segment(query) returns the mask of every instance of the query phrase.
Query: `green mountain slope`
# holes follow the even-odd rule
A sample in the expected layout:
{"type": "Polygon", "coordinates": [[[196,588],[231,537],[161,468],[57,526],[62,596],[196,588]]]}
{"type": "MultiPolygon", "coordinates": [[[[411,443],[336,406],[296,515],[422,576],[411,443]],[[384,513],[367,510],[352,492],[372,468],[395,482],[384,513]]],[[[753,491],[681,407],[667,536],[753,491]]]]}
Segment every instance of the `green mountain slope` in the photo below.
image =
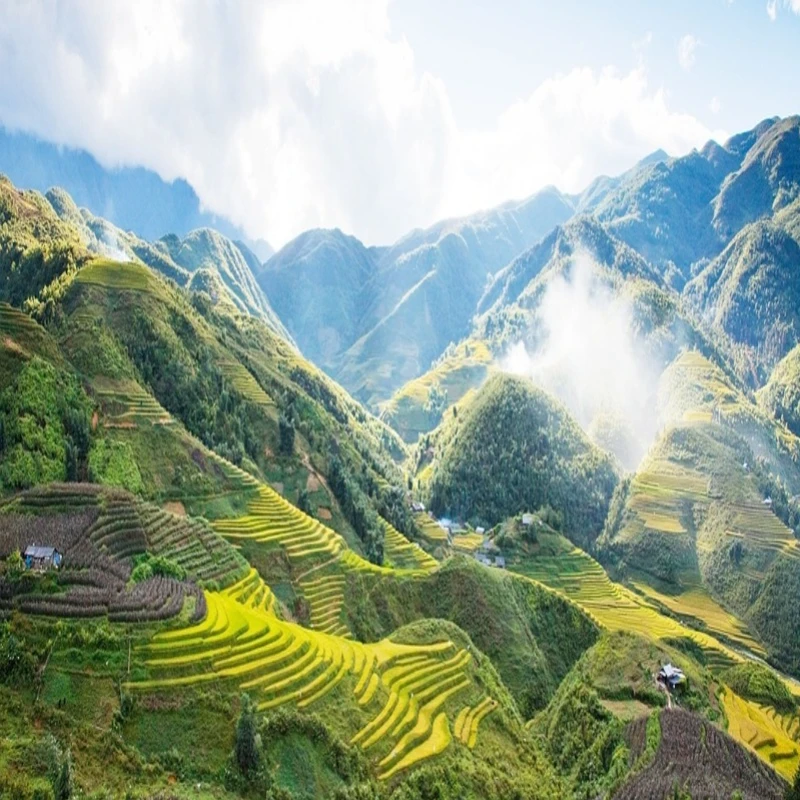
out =
{"type": "Polygon", "coordinates": [[[365,248],[359,241],[338,231],[310,231],[285,247],[265,264],[259,281],[302,350],[338,380],[358,398],[373,406],[409,379],[418,376],[448,345],[465,334],[487,278],[519,253],[573,213],[570,202],[553,189],[547,189],[526,200],[460,219],[446,220],[424,231],[414,231],[389,248],[365,248]]]}
{"type": "Polygon", "coordinates": [[[588,543],[600,532],[617,478],[611,459],[592,444],[560,403],[524,379],[500,374],[490,378],[470,402],[462,405],[431,437],[434,459],[426,479],[430,508],[438,515],[492,524],[521,511],[549,505],[563,515],[565,530],[578,541],[588,543]]]}
{"type": "Polygon", "coordinates": [[[800,257],[800,244],[781,227],[770,221],[761,221],[749,225],[739,232],[721,254],[687,285],[685,292],[687,299],[718,331],[723,331],[738,347],[736,358],[739,372],[757,386],[761,384],[774,364],[788,352],[797,341],[799,330],[800,291],[797,287],[796,272],[800,257]]]}

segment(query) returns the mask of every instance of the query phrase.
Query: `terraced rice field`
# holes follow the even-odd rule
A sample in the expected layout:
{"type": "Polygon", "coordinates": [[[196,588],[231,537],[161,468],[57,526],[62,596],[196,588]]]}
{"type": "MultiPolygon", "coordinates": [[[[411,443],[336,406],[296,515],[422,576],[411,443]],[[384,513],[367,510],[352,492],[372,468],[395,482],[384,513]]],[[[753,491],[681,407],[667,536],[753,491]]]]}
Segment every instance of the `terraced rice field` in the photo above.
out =
{"type": "Polygon", "coordinates": [[[730,529],[725,532],[727,536],[746,540],[749,546],[794,558],[800,558],[800,549],[792,531],[766,506],[760,503],[734,505],[735,519],[730,529]]]}
{"type": "Polygon", "coordinates": [[[415,514],[415,520],[421,532],[423,538],[431,547],[442,546],[446,546],[448,542],[448,538],[447,531],[440,526],[429,514],[424,512],[415,514]]]}
{"type": "Polygon", "coordinates": [[[728,733],[755,752],[763,759],[768,762],[789,781],[793,779],[800,762],[800,746],[793,736],[797,736],[797,717],[784,718],[773,709],[742,698],[727,689],[723,694],[722,701],[728,720],[728,733]]]}
{"type": "Polygon", "coordinates": [[[480,548],[483,542],[483,535],[471,531],[470,533],[454,535],[452,544],[455,551],[468,554],[471,554],[480,548]]]}
{"type": "Polygon", "coordinates": [[[0,302],[0,353],[6,351],[13,355],[26,359],[35,354],[44,354],[56,363],[61,363],[62,358],[58,349],[42,327],[28,315],[6,303],[0,302]]]}
{"type": "Polygon", "coordinates": [[[682,534],[686,532],[682,519],[687,503],[708,503],[708,479],[698,473],[688,470],[682,470],[673,463],[656,461],[648,464],[646,470],[638,473],[633,479],[628,507],[633,513],[633,519],[628,519],[620,535],[621,539],[632,538],[647,529],[668,533],[682,534]]]}
{"type": "Polygon", "coordinates": [[[417,544],[409,540],[392,526],[385,522],[386,533],[384,543],[384,550],[385,558],[390,565],[402,569],[419,569],[427,571],[432,571],[438,567],[438,562],[417,544]]]}
{"type": "Polygon", "coordinates": [[[158,287],[157,279],[153,271],[144,265],[133,262],[122,263],[104,259],[94,259],[78,271],[75,279],[78,283],[99,285],[105,288],[116,289],[146,291],[155,291],[158,287]]]}
{"type": "Polygon", "coordinates": [[[246,399],[263,407],[275,407],[274,401],[261,387],[250,372],[240,362],[229,360],[219,360],[217,365],[236,390],[246,399]]]}
{"type": "Polygon", "coordinates": [[[643,599],[622,585],[612,582],[600,564],[577,547],[572,547],[569,551],[535,558],[520,565],[510,563],[509,568],[561,592],[581,606],[601,626],[612,631],[623,630],[635,632],[650,638],[667,638],[690,637],[702,648],[710,665],[722,668],[742,660],[741,656],[708,634],[683,626],[677,621],[660,613],[643,599]]]}
{"type": "Polygon", "coordinates": [[[135,654],[149,673],[149,678],[127,684],[128,690],[145,691],[171,690],[227,680],[254,697],[260,711],[290,703],[304,709],[328,696],[337,687],[352,694],[355,702],[368,716],[368,721],[354,734],[352,741],[378,759],[380,777],[386,779],[443,750],[452,741],[446,707],[449,699],[472,686],[468,671],[471,655],[448,642],[420,645],[399,644],[387,639],[370,645],[306,629],[278,619],[269,610],[265,592],[269,592],[252,573],[226,591],[206,593],[208,613],[205,619],[196,625],[159,633],[135,654]]]}
{"type": "Polygon", "coordinates": [[[330,558],[338,555],[347,547],[341,536],[291,505],[270,487],[259,483],[258,496],[248,505],[248,514],[240,518],[218,520],[212,523],[215,530],[234,543],[244,540],[249,540],[261,543],[272,543],[283,547],[293,563],[316,557],[330,558]]]}
{"type": "Polygon", "coordinates": [[[340,573],[318,576],[314,573],[311,577],[299,582],[300,587],[310,606],[310,623],[312,628],[329,634],[351,638],[350,631],[342,619],[342,611],[344,603],[344,588],[346,581],[346,576],[340,573]]]}
{"type": "Polygon", "coordinates": [[[473,750],[477,742],[478,730],[481,720],[497,707],[497,702],[491,698],[487,697],[477,705],[472,707],[467,706],[462,709],[456,719],[454,731],[456,737],[464,744],[473,750]]]}
{"type": "Polygon", "coordinates": [[[236,549],[230,547],[211,528],[204,520],[182,517],[154,506],[147,505],[142,507],[140,514],[147,541],[147,549],[152,553],[165,556],[176,562],[186,569],[187,573],[204,582],[215,581],[219,586],[224,587],[239,579],[249,571],[249,565],[236,549]]]}
{"type": "Polygon", "coordinates": [[[703,623],[711,633],[734,641],[756,654],[763,657],[765,652],[759,643],[750,636],[746,625],[722,607],[700,587],[694,587],[678,595],[670,595],[662,594],[645,583],[635,583],[636,588],[644,594],[666,607],[679,616],[692,618],[703,623]]]}
{"type": "Polygon", "coordinates": [[[173,425],[175,421],[153,396],[134,381],[106,381],[95,385],[95,393],[101,403],[103,410],[103,425],[107,427],[134,427],[142,424],[163,425],[173,425]]]}

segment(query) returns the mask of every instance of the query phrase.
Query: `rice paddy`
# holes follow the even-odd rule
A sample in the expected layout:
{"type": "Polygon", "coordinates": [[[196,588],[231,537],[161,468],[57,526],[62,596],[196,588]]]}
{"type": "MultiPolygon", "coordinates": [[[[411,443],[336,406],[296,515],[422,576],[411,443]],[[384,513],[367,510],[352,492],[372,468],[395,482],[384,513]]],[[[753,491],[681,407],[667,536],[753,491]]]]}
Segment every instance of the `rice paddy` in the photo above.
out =
{"type": "Polygon", "coordinates": [[[776,555],[780,554],[794,558],[800,557],[800,549],[792,531],[766,506],[762,503],[734,504],[735,516],[731,528],[726,531],[727,536],[746,540],[748,546],[767,551],[776,555]]]}
{"type": "Polygon", "coordinates": [[[632,482],[627,508],[629,513],[624,526],[618,535],[621,540],[631,539],[648,530],[664,533],[682,534],[687,532],[683,519],[688,504],[708,503],[708,479],[695,471],[683,468],[669,461],[654,460],[647,464],[645,470],[637,473],[632,482]]]}
{"type": "Polygon", "coordinates": [[[103,411],[102,424],[106,427],[136,427],[143,424],[160,425],[173,425],[175,421],[153,396],[134,381],[113,381],[95,382],[95,395],[99,399],[103,411]]]}
{"type": "Polygon", "coordinates": [[[310,558],[331,558],[340,554],[347,546],[340,535],[294,507],[270,487],[259,483],[258,495],[248,506],[248,514],[240,518],[218,520],[212,523],[216,531],[234,543],[244,540],[280,545],[290,559],[294,563],[310,558]]]}
{"type": "Polygon", "coordinates": [[[453,536],[452,544],[454,551],[468,554],[472,554],[482,546],[484,535],[473,532],[463,534],[457,534],[453,536]]]}
{"type": "MultiPolygon", "coordinates": [[[[377,759],[380,778],[386,779],[445,749],[451,741],[448,701],[473,686],[468,672],[471,656],[448,641],[422,645],[402,644],[386,639],[373,644],[364,644],[285,622],[273,614],[272,594],[254,571],[223,592],[206,592],[208,616],[196,625],[161,632],[136,652],[149,677],[128,683],[126,689],[140,691],[160,691],[226,681],[251,694],[262,712],[288,703],[304,709],[327,698],[337,687],[351,695],[368,720],[352,735],[352,741],[377,759]]],[[[493,707],[491,701],[476,705],[466,740],[475,742],[479,721],[493,707]]]]}
{"type": "Polygon", "coordinates": [[[800,763],[800,746],[796,740],[798,729],[798,716],[786,717],[779,714],[773,709],[742,698],[729,690],[724,690],[722,697],[722,702],[728,721],[728,733],[767,761],[788,780],[792,781],[800,763]]]}
{"type": "Polygon", "coordinates": [[[474,707],[467,706],[462,709],[456,719],[454,731],[456,738],[471,749],[477,744],[478,730],[481,720],[497,707],[497,702],[488,696],[480,703],[474,707]]]}
{"type": "Polygon", "coordinates": [[[275,407],[275,403],[258,383],[251,373],[238,361],[224,359],[216,363],[225,377],[244,398],[263,407],[275,407]]]}
{"type": "Polygon", "coordinates": [[[446,546],[448,543],[448,535],[446,530],[440,526],[438,522],[427,513],[424,512],[415,514],[415,520],[426,543],[433,547],[440,546],[446,546]]]}
{"type": "Polygon", "coordinates": [[[677,595],[664,594],[644,583],[633,584],[643,594],[669,609],[673,613],[681,617],[693,619],[701,623],[713,634],[735,642],[762,657],[766,655],[764,649],[749,633],[746,625],[722,607],[699,586],[693,587],[677,595]]]}
{"type": "Polygon", "coordinates": [[[389,565],[402,569],[419,569],[429,571],[438,568],[438,562],[417,544],[410,541],[392,526],[387,523],[385,525],[386,530],[384,546],[385,559],[389,565]]]}

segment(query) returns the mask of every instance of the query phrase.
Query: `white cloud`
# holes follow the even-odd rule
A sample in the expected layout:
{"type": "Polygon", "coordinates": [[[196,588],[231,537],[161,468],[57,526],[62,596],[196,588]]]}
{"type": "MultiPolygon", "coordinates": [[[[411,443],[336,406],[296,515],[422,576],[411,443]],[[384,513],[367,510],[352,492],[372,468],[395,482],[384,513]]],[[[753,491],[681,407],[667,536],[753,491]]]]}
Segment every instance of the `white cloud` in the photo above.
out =
{"type": "Polygon", "coordinates": [[[679,40],[678,47],[678,60],[682,69],[689,71],[694,66],[696,59],[696,50],[700,43],[698,39],[693,34],[686,34],[679,40]]]}
{"type": "Polygon", "coordinates": [[[766,9],[768,16],[773,22],[776,20],[779,7],[783,7],[791,11],[796,15],[800,15],[800,0],[767,0],[766,9]]]}
{"type": "Polygon", "coordinates": [[[718,97],[714,96],[711,100],[709,104],[709,108],[712,113],[716,115],[720,112],[722,108],[722,104],[718,97]]]}
{"type": "Polygon", "coordinates": [[[169,180],[182,175],[194,186],[205,206],[243,225],[251,236],[265,236],[278,244],[312,226],[340,226],[372,243],[389,242],[412,227],[530,193],[549,182],[569,191],[580,189],[599,172],[619,172],[658,146],[678,155],[716,135],[693,116],[673,110],[663,89],[650,86],[642,65],[628,73],[576,69],[545,81],[480,130],[458,128],[442,81],[418,69],[410,44],[391,33],[386,0],[270,0],[264,3],[199,3],[189,0],[92,1],[10,0],[0,18],[0,123],[88,150],[106,165],[142,164],[169,180]]]}

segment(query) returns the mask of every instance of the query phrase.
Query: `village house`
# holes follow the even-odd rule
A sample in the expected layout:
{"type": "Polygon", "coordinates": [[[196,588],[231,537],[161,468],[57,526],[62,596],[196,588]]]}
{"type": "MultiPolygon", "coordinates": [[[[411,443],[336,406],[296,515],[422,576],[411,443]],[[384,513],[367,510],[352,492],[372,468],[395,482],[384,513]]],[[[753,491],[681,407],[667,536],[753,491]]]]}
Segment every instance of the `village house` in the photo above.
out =
{"type": "Polygon", "coordinates": [[[58,569],[62,562],[62,555],[58,550],[53,547],[30,545],[24,551],[23,558],[27,569],[38,571],[44,571],[54,568],[58,569]]]}
{"type": "Polygon", "coordinates": [[[681,670],[670,663],[668,663],[661,668],[658,674],[657,679],[664,687],[672,690],[686,679],[681,670]]]}
{"type": "Polygon", "coordinates": [[[412,511],[416,513],[420,513],[425,511],[425,504],[416,501],[411,504],[412,511]]]}
{"type": "Polygon", "coordinates": [[[522,515],[522,526],[529,526],[533,524],[534,516],[532,513],[526,513],[522,515]]]}

